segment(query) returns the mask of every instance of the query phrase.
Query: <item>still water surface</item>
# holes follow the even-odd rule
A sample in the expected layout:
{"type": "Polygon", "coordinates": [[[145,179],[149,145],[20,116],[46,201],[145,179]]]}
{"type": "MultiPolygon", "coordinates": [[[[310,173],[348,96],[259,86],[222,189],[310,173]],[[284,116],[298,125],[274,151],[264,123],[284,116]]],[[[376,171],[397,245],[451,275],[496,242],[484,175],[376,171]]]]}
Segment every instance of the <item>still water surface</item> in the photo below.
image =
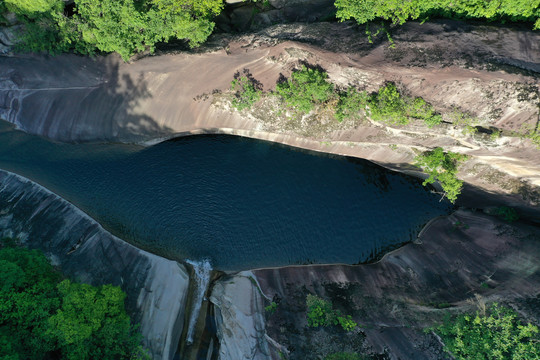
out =
{"type": "Polygon", "coordinates": [[[61,144],[13,130],[10,124],[0,121],[0,167],[32,179],[78,206],[117,236],[153,252],[174,259],[210,259],[215,269],[236,270],[258,267],[305,263],[356,263],[370,260],[391,248],[414,239],[423,225],[432,218],[449,212],[451,205],[422,186],[420,180],[384,169],[367,161],[315,153],[262,141],[224,135],[205,135],[180,138],[148,147],[119,144],[61,144]]]}

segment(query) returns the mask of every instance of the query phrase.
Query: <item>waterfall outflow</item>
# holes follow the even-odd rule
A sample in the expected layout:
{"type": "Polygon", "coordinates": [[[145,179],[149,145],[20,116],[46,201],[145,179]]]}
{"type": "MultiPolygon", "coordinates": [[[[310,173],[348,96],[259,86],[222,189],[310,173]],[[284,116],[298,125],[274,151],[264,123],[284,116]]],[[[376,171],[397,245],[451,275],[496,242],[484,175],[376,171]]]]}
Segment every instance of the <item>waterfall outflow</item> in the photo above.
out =
{"type": "Polygon", "coordinates": [[[204,296],[209,284],[210,279],[210,275],[212,268],[209,260],[195,261],[187,260],[186,263],[192,265],[195,277],[195,282],[196,288],[194,301],[188,326],[188,331],[186,339],[186,344],[193,344],[193,338],[196,325],[199,314],[204,296]]]}

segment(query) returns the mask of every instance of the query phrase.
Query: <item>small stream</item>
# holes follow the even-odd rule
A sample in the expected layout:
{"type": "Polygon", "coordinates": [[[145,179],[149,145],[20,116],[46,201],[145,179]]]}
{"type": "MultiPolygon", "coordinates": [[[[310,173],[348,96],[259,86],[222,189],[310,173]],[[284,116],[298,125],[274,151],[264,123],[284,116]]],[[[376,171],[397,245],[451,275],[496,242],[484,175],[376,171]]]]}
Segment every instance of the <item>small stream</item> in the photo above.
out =
{"type": "Polygon", "coordinates": [[[204,135],[179,138],[149,147],[121,144],[71,144],[57,143],[15,130],[7,122],[0,122],[0,168],[17,173],[39,183],[82,209],[115,235],[147,250],[171,259],[200,261],[207,258],[217,270],[240,270],[252,268],[312,263],[357,263],[372,260],[387,250],[414,239],[423,225],[432,218],[450,212],[451,205],[423,186],[418,179],[390,171],[366,161],[345,157],[321,154],[263,141],[225,135],[204,135]]]}

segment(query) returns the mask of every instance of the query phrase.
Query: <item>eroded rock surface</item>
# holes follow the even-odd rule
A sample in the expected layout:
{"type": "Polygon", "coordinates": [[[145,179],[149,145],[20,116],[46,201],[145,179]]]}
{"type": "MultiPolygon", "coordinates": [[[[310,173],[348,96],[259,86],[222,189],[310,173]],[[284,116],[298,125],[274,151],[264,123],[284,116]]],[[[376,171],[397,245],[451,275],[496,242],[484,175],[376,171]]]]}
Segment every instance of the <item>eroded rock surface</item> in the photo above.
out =
{"type": "Polygon", "coordinates": [[[172,359],[182,332],[189,281],[189,277],[184,266],[139,249],[113,236],[80,210],[37,184],[16,175],[0,170],[0,237],[11,237],[20,239],[25,246],[41,249],[64,274],[79,281],[95,285],[110,284],[120,286],[127,293],[126,306],[134,321],[140,324],[145,346],[150,352],[153,359],[172,359]]]}
{"type": "Polygon", "coordinates": [[[269,318],[267,329],[269,335],[291,350],[291,359],[317,359],[332,352],[345,351],[364,353],[386,354],[390,359],[446,359],[441,345],[433,334],[424,334],[423,329],[437,324],[443,319],[445,312],[474,311],[482,308],[483,304],[493,301],[509,305],[519,311],[522,316],[536,324],[540,322],[538,307],[540,303],[540,233],[538,228],[522,225],[513,226],[483,214],[457,210],[453,215],[435,220],[422,232],[419,244],[409,244],[387,255],[379,263],[354,266],[308,266],[253,270],[264,294],[279,301],[276,313],[269,318]],[[307,327],[305,298],[310,293],[331,300],[334,306],[345,314],[350,314],[361,327],[354,332],[348,333],[336,327],[315,329],[307,327]]]}
{"type": "Polygon", "coordinates": [[[240,360],[264,360],[279,359],[279,353],[280,349],[275,347],[275,342],[266,335],[264,312],[264,300],[260,291],[254,283],[252,272],[245,271],[233,276],[226,276],[215,283],[210,300],[214,304],[218,338],[220,343],[219,360],[235,359],[240,360]]]}

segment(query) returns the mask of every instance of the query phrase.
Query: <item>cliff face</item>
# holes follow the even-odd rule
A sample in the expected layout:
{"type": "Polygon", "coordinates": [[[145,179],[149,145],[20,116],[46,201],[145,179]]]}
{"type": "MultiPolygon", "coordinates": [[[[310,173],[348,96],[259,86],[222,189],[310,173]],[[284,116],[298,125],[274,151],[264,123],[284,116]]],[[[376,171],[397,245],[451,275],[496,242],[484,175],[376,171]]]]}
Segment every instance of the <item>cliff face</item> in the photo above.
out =
{"type": "Polygon", "coordinates": [[[172,359],[177,347],[183,328],[185,306],[188,292],[189,278],[184,266],[141,250],[109,234],[100,225],[69,203],[38,185],[19,176],[0,170],[0,237],[7,236],[20,239],[25,246],[41,249],[64,274],[80,281],[96,285],[109,284],[120,286],[127,293],[126,306],[134,321],[139,323],[146,347],[150,352],[153,359],[172,359]]]}

